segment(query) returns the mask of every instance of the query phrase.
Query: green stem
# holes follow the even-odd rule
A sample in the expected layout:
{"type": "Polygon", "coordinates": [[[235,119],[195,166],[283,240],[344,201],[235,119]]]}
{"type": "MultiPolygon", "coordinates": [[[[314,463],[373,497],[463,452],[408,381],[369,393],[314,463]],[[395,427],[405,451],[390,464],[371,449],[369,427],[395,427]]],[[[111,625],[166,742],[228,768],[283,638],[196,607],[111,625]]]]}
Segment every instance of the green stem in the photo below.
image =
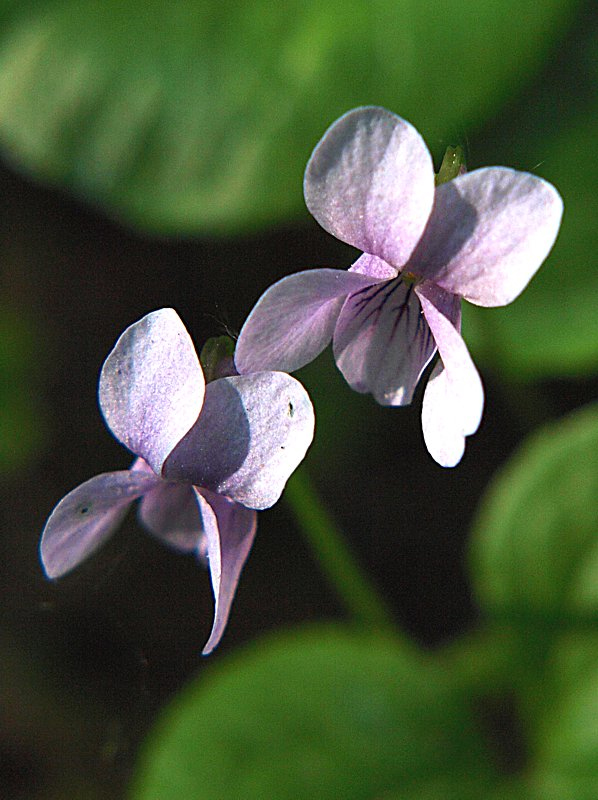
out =
{"type": "Polygon", "coordinates": [[[371,629],[397,634],[391,610],[359,566],[340,531],[319,497],[305,469],[298,469],[287,484],[285,496],[294,513],[298,524],[325,574],[335,588],[338,595],[344,605],[358,623],[371,629]]]}

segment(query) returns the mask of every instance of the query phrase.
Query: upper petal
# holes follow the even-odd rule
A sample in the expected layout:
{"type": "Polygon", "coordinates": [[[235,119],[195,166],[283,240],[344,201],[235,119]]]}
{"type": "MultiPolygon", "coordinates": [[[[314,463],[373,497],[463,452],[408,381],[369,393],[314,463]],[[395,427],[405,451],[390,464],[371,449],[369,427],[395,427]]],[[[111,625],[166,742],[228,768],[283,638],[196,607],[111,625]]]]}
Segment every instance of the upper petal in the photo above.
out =
{"type": "Polygon", "coordinates": [[[129,471],[118,471],[99,475],[83,483],[64,497],[53,510],[45,526],[40,543],[40,557],[48,578],[56,578],[65,574],[93,553],[116,529],[133,501],[158,484],[160,480],[156,475],[129,471]]]}
{"type": "Polygon", "coordinates": [[[363,107],[352,110],[333,123],[316,147],[307,165],[304,181],[305,200],[309,210],[324,228],[338,238],[368,253],[378,256],[396,267],[400,267],[406,262],[424,230],[432,206],[434,194],[434,174],[431,156],[420,134],[406,121],[380,107],[363,107]]]}
{"type": "Polygon", "coordinates": [[[207,385],[204,407],[196,425],[174,450],[166,462],[164,472],[168,478],[187,481],[231,498],[250,508],[263,509],[273,505],[279,497],[287,480],[303,458],[313,438],[314,426],[314,412],[309,396],[301,384],[289,375],[279,372],[264,372],[219,379],[207,385]]]}
{"type": "Polygon", "coordinates": [[[272,285],[261,297],[242,327],[235,351],[235,364],[238,371],[242,374],[266,370],[277,370],[292,372],[313,360],[329,343],[343,302],[350,292],[375,282],[374,278],[350,273],[344,270],[324,269],[314,269],[289,276],[272,285]]]}
{"type": "Polygon", "coordinates": [[[506,168],[495,167],[476,170],[439,186],[428,225],[413,255],[408,268],[472,302],[484,306],[498,306],[508,304],[520,294],[545,259],[553,245],[560,225],[563,206],[561,197],[551,184],[530,174],[506,168]]]}
{"type": "Polygon", "coordinates": [[[221,638],[225,628],[241,571],[249,553],[254,540],[257,522],[257,513],[224,497],[205,491],[195,489],[196,498],[206,539],[209,566],[215,602],[214,622],[210,636],[202,652],[206,656],[216,647],[221,638]]]}
{"type": "Polygon", "coordinates": [[[422,423],[424,439],[431,455],[441,466],[450,467],[456,465],[463,455],[466,437],[476,431],[480,423],[484,400],[482,383],[464,342],[455,325],[455,314],[451,315],[450,298],[443,298],[443,292],[436,287],[422,284],[417,289],[425,316],[436,341],[442,363],[437,365],[431,375],[425,390],[422,411],[422,423]]]}
{"type": "Polygon", "coordinates": [[[371,392],[377,401],[384,405],[402,405],[410,403],[419,378],[435,352],[435,343],[425,319],[413,285],[400,277],[366,288],[351,295],[343,307],[334,335],[333,347],[337,365],[352,388],[360,392],[371,392]]]}
{"type": "Polygon", "coordinates": [[[151,313],[126,329],[105,361],[101,372],[99,388],[99,402],[107,424],[118,439],[134,453],[141,456],[158,475],[165,459],[174,446],[195,423],[202,407],[205,387],[204,377],[193,343],[175,310],[166,308],[151,313]]]}

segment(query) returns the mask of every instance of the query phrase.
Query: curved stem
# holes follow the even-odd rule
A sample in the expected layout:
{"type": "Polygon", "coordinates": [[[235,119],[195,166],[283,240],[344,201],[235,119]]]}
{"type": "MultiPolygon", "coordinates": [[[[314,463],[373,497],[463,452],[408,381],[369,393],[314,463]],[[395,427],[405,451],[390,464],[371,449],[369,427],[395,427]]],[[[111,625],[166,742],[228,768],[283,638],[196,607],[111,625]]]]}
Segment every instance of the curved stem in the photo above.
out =
{"type": "Polygon", "coordinates": [[[289,481],[285,492],[285,496],[294,513],[298,524],[323,571],[336,590],[338,597],[357,622],[371,629],[397,634],[391,610],[362,570],[348,547],[346,541],[319,497],[316,490],[304,468],[299,468],[289,481]]]}

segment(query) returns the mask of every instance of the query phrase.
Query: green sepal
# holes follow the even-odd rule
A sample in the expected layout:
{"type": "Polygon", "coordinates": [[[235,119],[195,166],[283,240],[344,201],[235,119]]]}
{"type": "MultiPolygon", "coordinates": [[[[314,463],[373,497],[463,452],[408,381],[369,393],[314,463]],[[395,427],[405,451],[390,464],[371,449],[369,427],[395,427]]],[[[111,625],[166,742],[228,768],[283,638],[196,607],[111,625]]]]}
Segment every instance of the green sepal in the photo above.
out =
{"type": "Polygon", "coordinates": [[[234,374],[234,369],[231,370],[232,364],[232,360],[235,347],[234,341],[226,335],[216,337],[212,337],[207,340],[201,350],[200,355],[200,362],[204,372],[206,383],[227,375],[234,374]]]}
{"type": "Polygon", "coordinates": [[[458,145],[456,146],[447,146],[439,171],[435,176],[435,185],[437,186],[447,182],[466,172],[465,159],[465,155],[462,147],[458,145]]]}

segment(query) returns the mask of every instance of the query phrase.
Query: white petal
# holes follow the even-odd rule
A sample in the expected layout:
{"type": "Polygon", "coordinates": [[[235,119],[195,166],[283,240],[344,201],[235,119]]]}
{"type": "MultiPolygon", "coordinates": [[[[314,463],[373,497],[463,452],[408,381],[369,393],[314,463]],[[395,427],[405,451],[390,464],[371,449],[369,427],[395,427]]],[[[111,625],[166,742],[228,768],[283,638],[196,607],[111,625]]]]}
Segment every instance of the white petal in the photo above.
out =
{"type": "Polygon", "coordinates": [[[380,107],[361,107],[348,112],[331,126],[316,147],[307,165],[304,182],[304,192],[307,206],[318,222],[333,235],[367,253],[378,256],[397,268],[406,262],[422,234],[432,207],[434,192],[434,172],[430,154],[420,134],[406,121],[380,107]]]}
{"type": "Polygon", "coordinates": [[[170,479],[187,481],[231,498],[249,508],[260,509],[269,507],[277,501],[287,480],[303,458],[313,438],[314,426],[314,412],[309,396],[301,384],[289,375],[279,372],[263,372],[219,379],[207,385],[204,407],[196,425],[175,449],[165,464],[164,474],[170,479]]]}
{"type": "Polygon", "coordinates": [[[256,512],[230,500],[203,490],[195,490],[198,505],[206,538],[208,562],[215,601],[214,621],[210,637],[202,652],[206,656],[217,646],[224,632],[241,571],[248,556],[255,536],[257,521],[256,512]]]}
{"type": "Polygon", "coordinates": [[[559,195],[552,185],[530,174],[496,166],[468,173],[438,187],[434,205],[427,228],[407,268],[480,306],[501,306],[509,303],[521,293],[547,256],[553,245],[560,226],[563,204],[559,195]]]}
{"type": "Polygon", "coordinates": [[[325,269],[315,269],[294,274],[277,282],[264,293],[248,317],[240,333],[235,352],[235,365],[240,374],[269,370],[294,371],[312,361],[329,344],[342,304],[349,293],[377,281],[377,279],[343,270],[325,269]]]}
{"type": "Polygon", "coordinates": [[[434,369],[425,391],[422,412],[422,423],[424,439],[431,455],[440,464],[447,467],[456,465],[463,455],[465,443],[463,439],[477,430],[483,410],[484,396],[481,380],[460,334],[449,319],[438,307],[433,288],[420,285],[417,289],[425,316],[436,341],[442,363],[434,369]]]}
{"type": "Polygon", "coordinates": [[[154,474],[128,470],[101,474],[85,482],[66,495],[54,509],[45,526],[40,544],[40,557],[48,578],[58,578],[70,571],[97,550],[114,532],[124,517],[133,501],[159,484],[161,480],[154,474]]]}
{"type": "Polygon", "coordinates": [[[195,423],[202,407],[205,387],[203,373],[193,344],[181,320],[173,309],[162,309],[149,314],[125,330],[104,363],[100,377],[99,398],[101,408],[108,425],[116,437],[131,451],[145,460],[156,474],[160,474],[163,462],[173,448],[195,423]]]}

